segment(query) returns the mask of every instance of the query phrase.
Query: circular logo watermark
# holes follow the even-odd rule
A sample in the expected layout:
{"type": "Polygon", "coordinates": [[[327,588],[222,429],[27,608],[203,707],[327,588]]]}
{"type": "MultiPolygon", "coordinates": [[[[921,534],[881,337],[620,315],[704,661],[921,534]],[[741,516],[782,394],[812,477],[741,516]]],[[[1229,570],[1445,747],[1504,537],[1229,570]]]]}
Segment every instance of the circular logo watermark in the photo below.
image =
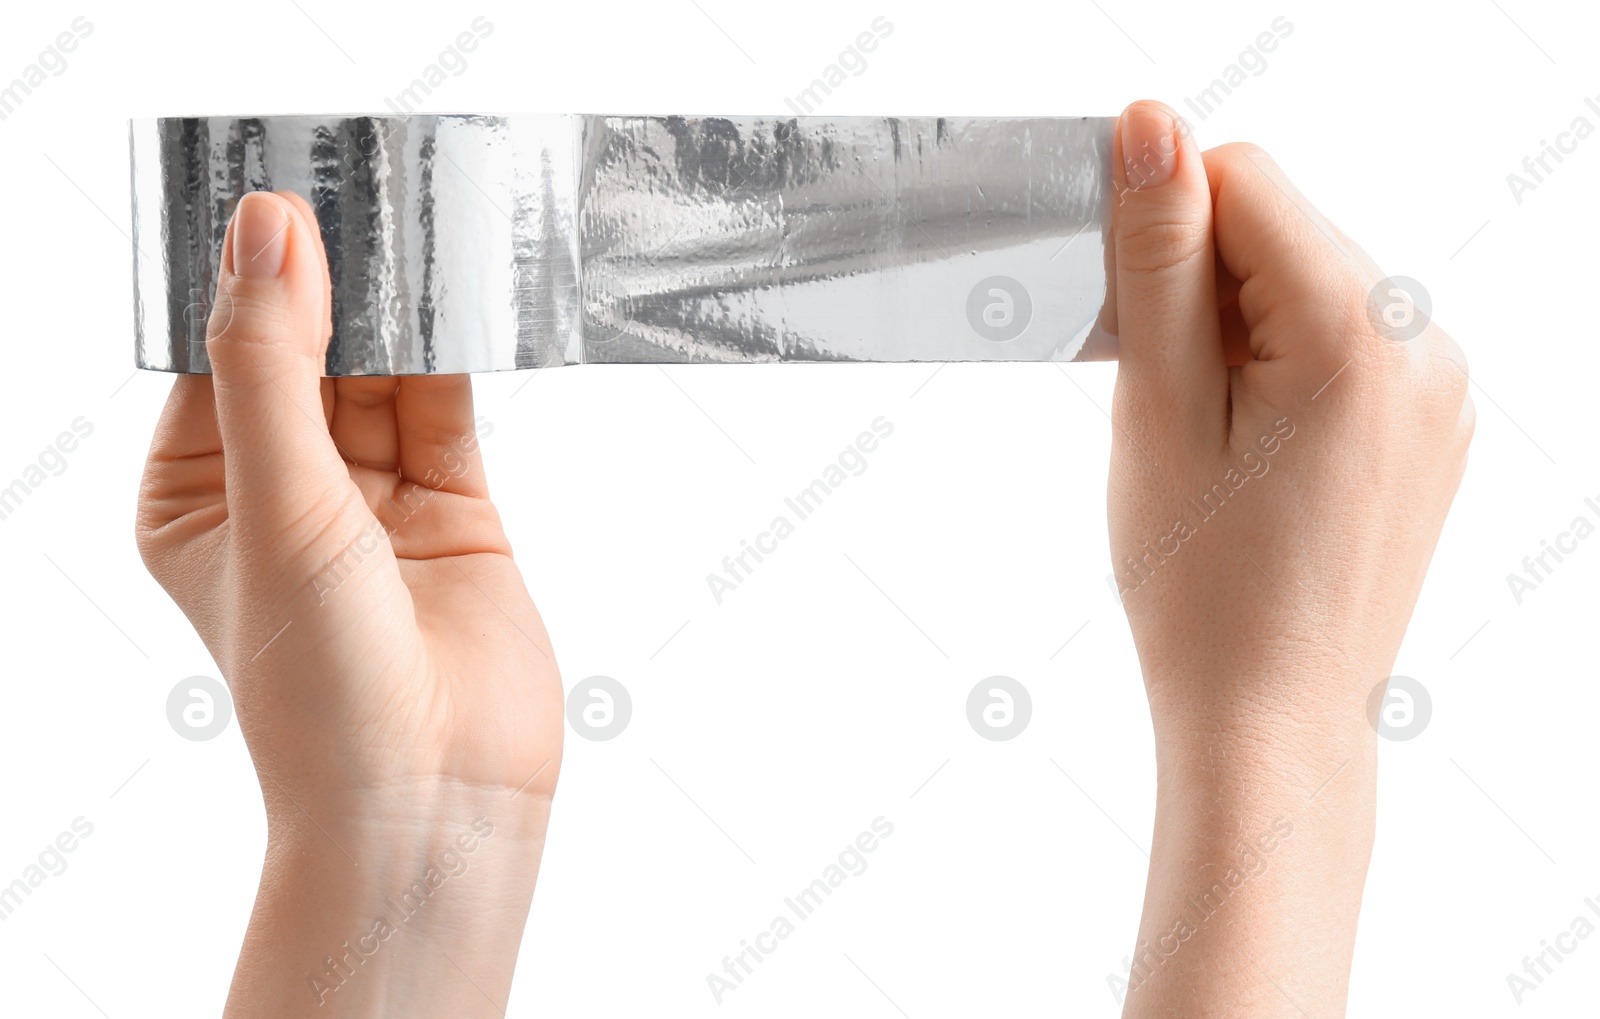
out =
{"type": "Polygon", "coordinates": [[[608,342],[624,335],[630,311],[630,297],[624,283],[602,271],[589,271],[584,274],[581,298],[586,342],[608,342]]]}
{"type": "Polygon", "coordinates": [[[1008,341],[1022,334],[1030,324],[1032,312],[1031,298],[1026,288],[1018,281],[1010,277],[997,275],[980,280],[969,293],[966,303],[966,314],[970,325],[979,336],[992,341],[1008,341]]]}
{"type": "Polygon", "coordinates": [[[992,676],[981,681],[973,687],[967,699],[966,707],[968,720],[975,732],[984,738],[994,741],[1010,740],[1023,732],[1029,723],[1032,711],[1031,699],[1025,687],[1016,679],[1004,676],[992,676]]]}
{"type": "Polygon", "coordinates": [[[575,733],[590,741],[607,741],[620,735],[628,726],[632,711],[631,698],[623,685],[615,679],[604,676],[591,676],[577,683],[569,693],[566,705],[567,720],[575,733]]]}
{"type": "Polygon", "coordinates": [[[181,312],[182,330],[187,339],[189,368],[208,365],[207,336],[224,336],[230,328],[234,312],[233,287],[235,277],[228,276],[221,279],[214,300],[212,293],[193,287],[189,292],[190,301],[181,312]]]}
{"type": "Polygon", "coordinates": [[[210,303],[205,292],[197,287],[189,290],[190,301],[183,310],[181,316],[182,322],[191,338],[198,335],[203,339],[210,313],[210,303]]]}
{"type": "Polygon", "coordinates": [[[192,741],[207,741],[219,735],[227,726],[232,716],[231,698],[227,688],[222,682],[209,676],[197,675],[182,680],[173,687],[168,696],[166,706],[169,723],[177,734],[192,741]]]}
{"type": "Polygon", "coordinates": [[[1431,718],[1432,708],[1431,698],[1423,684],[1412,677],[1395,675],[1378,684],[1369,695],[1367,710],[1369,722],[1380,737],[1394,741],[1404,741],[1416,738],[1426,729],[1431,718]]]}
{"type": "Polygon", "coordinates": [[[1370,318],[1382,336],[1396,342],[1407,341],[1421,334],[1431,322],[1431,298],[1426,289],[1418,280],[1404,276],[1390,276],[1378,282],[1369,293],[1368,309],[1370,318]]]}

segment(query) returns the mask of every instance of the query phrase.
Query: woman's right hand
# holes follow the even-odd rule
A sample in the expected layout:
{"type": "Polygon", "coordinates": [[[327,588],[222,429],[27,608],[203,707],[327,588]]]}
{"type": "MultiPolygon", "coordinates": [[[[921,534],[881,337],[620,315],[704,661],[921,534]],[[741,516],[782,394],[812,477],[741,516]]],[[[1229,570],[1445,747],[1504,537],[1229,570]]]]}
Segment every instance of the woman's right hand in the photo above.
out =
{"type": "Polygon", "coordinates": [[[1120,347],[1108,507],[1113,568],[1140,658],[1156,732],[1160,784],[1154,858],[1142,937],[1154,946],[1184,913],[1183,901],[1224,871],[1239,847],[1271,835],[1281,817],[1294,827],[1294,836],[1274,840],[1271,877],[1252,880],[1246,902],[1218,920],[1232,936],[1202,931],[1156,963],[1149,989],[1129,996],[1129,1015],[1160,1015],[1166,1001],[1201,1001],[1193,1015],[1239,1014],[1245,1000],[1286,1007],[1263,973],[1325,1006],[1341,1005],[1371,837],[1375,736],[1367,714],[1368,697],[1388,677],[1465,463],[1473,422],[1465,361],[1455,342],[1423,317],[1402,328],[1406,302],[1369,258],[1309,204],[1261,149],[1236,143],[1201,153],[1186,128],[1164,104],[1143,101],[1122,114],[1116,151],[1116,310],[1120,347]],[[1294,941],[1307,929],[1317,930],[1317,953],[1294,941]]]}

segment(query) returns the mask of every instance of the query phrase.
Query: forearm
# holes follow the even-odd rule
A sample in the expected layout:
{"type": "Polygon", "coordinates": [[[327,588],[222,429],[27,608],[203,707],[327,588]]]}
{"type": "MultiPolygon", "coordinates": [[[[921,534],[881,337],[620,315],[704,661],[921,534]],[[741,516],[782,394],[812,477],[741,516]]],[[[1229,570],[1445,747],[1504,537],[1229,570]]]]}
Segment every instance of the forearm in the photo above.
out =
{"type": "Polygon", "coordinates": [[[270,822],[266,865],[224,1015],[230,1019],[295,1016],[378,1017],[503,1016],[542,851],[549,801],[531,803],[498,788],[484,792],[454,790],[407,804],[418,816],[408,820],[399,808],[373,817],[369,804],[296,806],[283,795],[268,796],[269,812],[289,808],[270,822]]]}
{"type": "Polygon", "coordinates": [[[1308,729],[1287,718],[1159,727],[1158,796],[1149,881],[1123,1015],[1128,1019],[1175,1016],[1303,1017],[1343,1015],[1360,902],[1372,845],[1375,801],[1375,737],[1357,710],[1354,724],[1335,731],[1308,729]]]}

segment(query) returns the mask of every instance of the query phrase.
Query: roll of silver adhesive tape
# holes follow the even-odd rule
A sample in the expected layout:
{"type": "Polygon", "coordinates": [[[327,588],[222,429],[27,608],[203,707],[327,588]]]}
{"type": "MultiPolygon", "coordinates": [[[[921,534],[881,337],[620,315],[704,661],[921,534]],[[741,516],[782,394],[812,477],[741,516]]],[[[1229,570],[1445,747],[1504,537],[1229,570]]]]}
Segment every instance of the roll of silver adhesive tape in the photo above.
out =
{"type": "Polygon", "coordinates": [[[155,371],[207,373],[205,338],[225,230],[240,196],[261,189],[297,191],[313,206],[330,263],[333,327],[325,373],[335,376],[481,372],[600,362],[1058,361],[1115,356],[1115,339],[1097,327],[1109,292],[1112,118],[971,118],[558,116],[513,114],[166,118],[131,122],[137,365],[155,371]]]}

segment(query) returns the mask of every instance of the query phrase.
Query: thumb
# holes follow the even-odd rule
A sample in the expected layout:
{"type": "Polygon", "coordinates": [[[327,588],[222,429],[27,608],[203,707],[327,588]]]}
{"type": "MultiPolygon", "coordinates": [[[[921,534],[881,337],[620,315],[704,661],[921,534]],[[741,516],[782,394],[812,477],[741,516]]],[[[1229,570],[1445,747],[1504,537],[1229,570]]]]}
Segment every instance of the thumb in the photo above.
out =
{"type": "Polygon", "coordinates": [[[324,311],[326,290],[317,235],[296,206],[271,192],[253,192],[240,199],[224,241],[218,289],[208,327],[207,345],[224,454],[226,491],[230,517],[249,527],[257,523],[270,530],[307,520],[308,506],[339,506],[343,500],[328,497],[349,487],[349,474],[331,439],[324,414],[321,383],[327,338],[324,311]]]}
{"type": "Polygon", "coordinates": [[[1143,430],[1186,436],[1209,435],[1219,441],[1226,435],[1228,373],[1218,317],[1213,246],[1211,196],[1201,154],[1186,124],[1165,104],[1145,100],[1131,105],[1120,117],[1113,159],[1116,196],[1113,209],[1119,349],[1118,401],[1148,423],[1143,430]]]}

